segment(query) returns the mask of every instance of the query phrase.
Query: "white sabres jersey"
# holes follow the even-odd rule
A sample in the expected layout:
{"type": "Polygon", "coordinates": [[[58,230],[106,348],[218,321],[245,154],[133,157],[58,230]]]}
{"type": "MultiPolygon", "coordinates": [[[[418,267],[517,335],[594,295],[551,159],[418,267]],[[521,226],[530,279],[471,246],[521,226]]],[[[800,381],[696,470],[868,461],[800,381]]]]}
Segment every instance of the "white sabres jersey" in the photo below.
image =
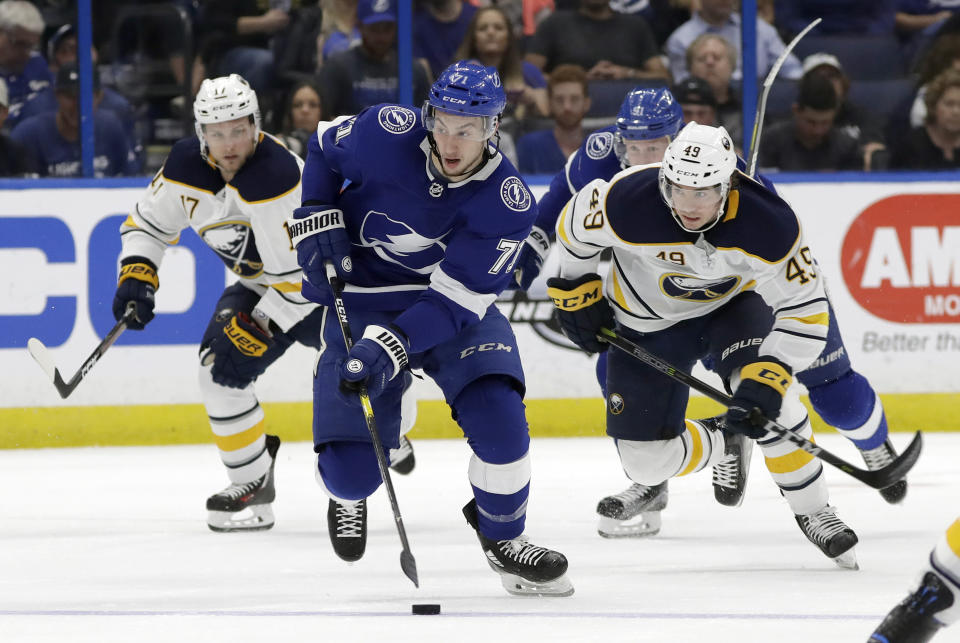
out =
{"type": "Polygon", "coordinates": [[[159,267],[167,246],[177,243],[182,230],[191,227],[240,279],[241,283],[262,296],[257,306],[285,332],[317,307],[301,296],[301,270],[285,227],[287,218],[301,203],[301,176],[303,161],[270,135],[262,134],[256,150],[230,182],[224,182],[220,171],[201,157],[199,139],[192,137],[177,142],[160,170],[121,228],[123,257],[144,256],[159,267]]]}
{"type": "Polygon", "coordinates": [[[604,281],[604,293],[621,325],[643,333],[659,331],[683,320],[699,317],[718,309],[744,290],[756,290],[774,311],[774,328],[761,344],[760,354],[774,356],[798,371],[808,366],[824,348],[830,318],[820,271],[803,239],[800,223],[790,207],[777,195],[739,172],[739,185],[732,189],[720,221],[704,233],[685,232],[676,222],[660,194],[658,184],[659,163],[626,169],[606,181],[598,179],[586,184],[566,205],[557,221],[557,237],[560,248],[561,276],[572,279],[598,270],[602,250],[612,248],[612,259],[604,281]]]}

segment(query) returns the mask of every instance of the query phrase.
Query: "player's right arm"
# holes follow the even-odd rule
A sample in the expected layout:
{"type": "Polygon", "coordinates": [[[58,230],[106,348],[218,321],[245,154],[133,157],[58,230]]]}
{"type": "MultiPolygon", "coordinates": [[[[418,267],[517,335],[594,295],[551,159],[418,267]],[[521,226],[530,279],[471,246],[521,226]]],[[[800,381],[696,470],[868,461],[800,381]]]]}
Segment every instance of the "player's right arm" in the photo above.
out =
{"type": "Polygon", "coordinates": [[[171,161],[176,162],[176,145],[164,166],[154,177],[142,196],[120,228],[122,247],[118,283],[112,307],[115,319],[119,320],[131,304],[135,306],[135,319],[127,323],[128,327],[140,331],[154,316],[155,292],[159,285],[158,272],[167,246],[177,243],[181,231],[189,225],[187,210],[188,206],[180,191],[172,188],[163,171],[171,161]]]}
{"type": "Polygon", "coordinates": [[[610,228],[604,205],[609,183],[601,179],[595,179],[587,184],[570,199],[562,210],[556,224],[556,232],[560,262],[561,276],[567,278],[576,278],[588,273],[594,273],[598,270],[602,250],[612,246],[615,236],[610,228]]]}

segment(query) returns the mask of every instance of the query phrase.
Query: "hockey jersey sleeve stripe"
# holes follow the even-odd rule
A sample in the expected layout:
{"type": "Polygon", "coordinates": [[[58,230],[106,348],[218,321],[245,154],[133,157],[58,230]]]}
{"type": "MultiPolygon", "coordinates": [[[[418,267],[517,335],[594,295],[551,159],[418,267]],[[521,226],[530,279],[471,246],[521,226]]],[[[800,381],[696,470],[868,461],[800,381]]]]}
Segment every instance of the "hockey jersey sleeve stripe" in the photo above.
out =
{"type": "Polygon", "coordinates": [[[826,342],[826,331],[824,331],[823,335],[815,335],[803,333],[776,326],[771,330],[771,333],[777,332],[809,340],[820,342],[826,342]]]}
{"type": "Polygon", "coordinates": [[[447,275],[439,266],[431,275],[430,288],[463,308],[472,312],[481,320],[487,309],[496,300],[497,295],[493,293],[478,293],[471,290],[460,282],[447,275]]]}
{"type": "Polygon", "coordinates": [[[825,312],[820,313],[808,316],[800,317],[795,316],[783,317],[780,319],[797,321],[804,324],[813,325],[818,325],[829,326],[829,313],[825,312]]]}
{"type": "Polygon", "coordinates": [[[814,299],[789,306],[785,306],[778,308],[775,312],[775,314],[779,315],[787,311],[792,311],[816,304],[820,304],[824,307],[828,304],[827,299],[823,297],[819,297],[814,299]]]}
{"type": "Polygon", "coordinates": [[[960,557],[960,518],[947,529],[946,536],[946,541],[949,548],[957,557],[960,557]]]}
{"type": "Polygon", "coordinates": [[[136,216],[128,215],[128,220],[132,221],[138,228],[142,228],[141,222],[153,230],[166,242],[172,244],[176,244],[179,240],[180,230],[169,232],[160,227],[154,222],[147,218],[141,210],[138,202],[135,207],[136,216]],[[166,241],[167,238],[172,238],[174,241],[166,241]]]}
{"type": "Polygon", "coordinates": [[[279,283],[270,284],[270,287],[275,289],[282,293],[300,292],[302,287],[301,282],[283,282],[279,283]]]}

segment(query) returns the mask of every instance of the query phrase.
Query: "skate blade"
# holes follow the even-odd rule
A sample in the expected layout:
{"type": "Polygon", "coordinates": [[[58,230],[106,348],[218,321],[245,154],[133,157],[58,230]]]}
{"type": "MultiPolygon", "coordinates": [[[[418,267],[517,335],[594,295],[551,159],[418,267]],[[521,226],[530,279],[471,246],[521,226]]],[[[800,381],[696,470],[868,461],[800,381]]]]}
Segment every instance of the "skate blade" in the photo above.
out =
{"type": "Polygon", "coordinates": [[[653,536],[659,533],[661,526],[660,512],[650,512],[642,513],[635,517],[628,520],[622,520],[601,516],[597,530],[600,536],[606,538],[628,538],[653,536]]]}
{"type": "Polygon", "coordinates": [[[275,520],[270,504],[250,506],[239,512],[208,511],[208,526],[210,530],[222,533],[240,531],[257,531],[269,529],[273,527],[275,520]]]}
{"type": "Polygon", "coordinates": [[[509,594],[517,596],[556,597],[564,597],[571,596],[574,592],[574,588],[565,574],[551,581],[538,582],[530,581],[519,576],[497,570],[500,575],[503,586],[509,594]]]}
{"type": "Polygon", "coordinates": [[[832,559],[840,568],[844,569],[855,570],[853,571],[860,570],[856,556],[855,549],[852,548],[847,551],[832,559]]]}

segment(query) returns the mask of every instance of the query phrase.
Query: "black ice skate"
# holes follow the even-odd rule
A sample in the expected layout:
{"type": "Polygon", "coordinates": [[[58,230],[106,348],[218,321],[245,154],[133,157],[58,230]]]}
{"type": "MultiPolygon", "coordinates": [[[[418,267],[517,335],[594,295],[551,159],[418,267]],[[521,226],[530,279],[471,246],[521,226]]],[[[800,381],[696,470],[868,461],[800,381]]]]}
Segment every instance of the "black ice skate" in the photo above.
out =
{"type": "Polygon", "coordinates": [[[389,454],[390,468],[399,474],[406,475],[412,472],[416,463],[414,451],[411,443],[406,437],[401,435],[399,439],[399,444],[398,448],[389,450],[389,454]]]}
{"type": "Polygon", "coordinates": [[[274,467],[281,440],[278,436],[266,435],[265,439],[267,451],[271,459],[267,472],[256,480],[246,483],[234,483],[207,499],[206,506],[208,513],[208,525],[211,530],[218,532],[253,531],[270,529],[275,523],[271,505],[275,498],[274,467]]]}
{"type": "Polygon", "coordinates": [[[830,505],[826,505],[821,509],[812,513],[795,516],[797,522],[806,537],[839,566],[846,569],[859,569],[854,548],[858,541],[856,534],[835,515],[836,509],[830,505]]]}
{"type": "Polygon", "coordinates": [[[954,595],[943,579],[933,572],[927,572],[924,576],[919,588],[907,597],[891,610],[870,638],[868,643],[927,643],[944,624],[936,620],[935,614],[952,606],[954,602],[954,595]]]}
{"type": "Polygon", "coordinates": [[[515,539],[495,541],[487,538],[479,531],[476,502],[473,498],[463,509],[463,513],[468,523],[476,532],[490,567],[500,575],[502,583],[508,593],[516,595],[553,596],[564,597],[574,594],[574,588],[565,575],[568,564],[564,555],[558,552],[531,544],[523,534],[515,539]]]}
{"type": "Polygon", "coordinates": [[[656,535],[660,531],[661,525],[660,512],[667,506],[668,496],[667,481],[658,485],[650,486],[635,483],[623,492],[603,498],[598,504],[597,512],[600,516],[598,527],[599,535],[606,538],[639,537],[656,535]]]}
{"type": "Polygon", "coordinates": [[[710,431],[723,431],[725,445],[724,458],[712,468],[712,479],[716,501],[724,506],[736,507],[742,505],[752,455],[754,442],[744,434],[726,432],[722,415],[698,420],[710,431]]]}
{"type": "Polygon", "coordinates": [[[338,557],[348,562],[355,562],[364,556],[366,541],[367,513],[367,503],[365,499],[355,503],[339,503],[331,499],[329,503],[327,516],[328,530],[333,548],[338,557]]]}
{"type": "MultiPolygon", "coordinates": [[[[860,450],[861,455],[866,465],[869,470],[877,470],[882,468],[893,462],[898,455],[888,438],[888,440],[881,445],[872,449],[866,450],[860,450]]],[[[879,490],[882,497],[890,504],[896,504],[902,501],[907,491],[907,484],[906,479],[901,479],[892,485],[879,490]]]]}

